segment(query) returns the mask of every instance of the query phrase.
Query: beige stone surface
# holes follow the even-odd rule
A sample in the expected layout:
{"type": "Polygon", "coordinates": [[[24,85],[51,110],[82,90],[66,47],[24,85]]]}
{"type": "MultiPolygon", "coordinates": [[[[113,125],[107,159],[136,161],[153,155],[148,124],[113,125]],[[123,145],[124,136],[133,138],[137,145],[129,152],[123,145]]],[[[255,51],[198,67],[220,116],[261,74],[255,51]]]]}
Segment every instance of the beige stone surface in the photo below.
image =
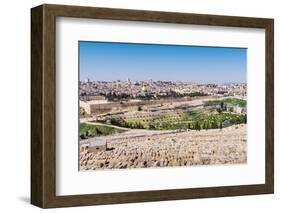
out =
{"type": "MultiPolygon", "coordinates": [[[[120,134],[102,137],[107,140],[107,150],[96,153],[90,153],[86,151],[80,153],[80,170],[122,169],[131,168],[165,167],[178,166],[210,165],[215,164],[239,164],[247,162],[247,126],[244,124],[225,128],[221,130],[217,129],[202,130],[198,131],[194,130],[178,131],[162,131],[140,130],[131,130],[120,134]]],[[[81,144],[85,145],[81,140],[81,144]]]]}

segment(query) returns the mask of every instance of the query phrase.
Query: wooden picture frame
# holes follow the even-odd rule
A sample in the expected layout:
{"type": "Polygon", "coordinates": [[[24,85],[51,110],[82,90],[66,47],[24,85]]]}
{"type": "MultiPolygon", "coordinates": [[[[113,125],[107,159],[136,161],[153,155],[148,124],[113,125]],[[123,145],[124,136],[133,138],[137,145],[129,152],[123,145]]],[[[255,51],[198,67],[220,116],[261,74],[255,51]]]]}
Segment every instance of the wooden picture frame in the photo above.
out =
{"type": "Polygon", "coordinates": [[[74,6],[52,5],[45,4],[31,9],[31,203],[42,208],[94,205],[172,200],[229,196],[261,194],[274,193],[274,23],[273,19],[241,17],[177,13],[135,10],[100,8],[74,6]],[[56,17],[88,18],[118,20],[152,22],[220,26],[256,28],[265,29],[266,39],[265,59],[266,63],[266,138],[265,136],[266,150],[265,184],[252,185],[226,186],[202,188],[162,190],[154,191],[139,191],[131,192],[57,196],[56,193],[56,17]]]}

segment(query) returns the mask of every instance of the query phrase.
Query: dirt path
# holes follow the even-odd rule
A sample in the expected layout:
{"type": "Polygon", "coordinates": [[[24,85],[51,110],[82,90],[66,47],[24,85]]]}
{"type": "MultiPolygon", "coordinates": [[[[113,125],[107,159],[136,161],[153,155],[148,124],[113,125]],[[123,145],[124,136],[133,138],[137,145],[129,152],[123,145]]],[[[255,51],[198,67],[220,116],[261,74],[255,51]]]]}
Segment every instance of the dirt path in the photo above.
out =
{"type": "Polygon", "coordinates": [[[85,120],[84,121],[80,121],[80,123],[83,123],[91,125],[103,126],[110,127],[117,129],[124,130],[132,130],[129,128],[121,127],[113,125],[101,123],[96,122],[92,122],[85,120]]]}

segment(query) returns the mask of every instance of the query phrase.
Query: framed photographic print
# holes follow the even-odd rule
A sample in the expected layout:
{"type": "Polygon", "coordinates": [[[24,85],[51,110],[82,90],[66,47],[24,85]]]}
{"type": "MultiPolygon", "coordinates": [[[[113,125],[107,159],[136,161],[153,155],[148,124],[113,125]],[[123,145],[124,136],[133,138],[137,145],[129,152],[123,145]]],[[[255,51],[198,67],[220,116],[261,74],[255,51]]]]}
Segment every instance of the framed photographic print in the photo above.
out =
{"type": "Polygon", "coordinates": [[[274,19],[224,16],[87,7],[56,5],[42,5],[31,9],[31,124],[31,203],[43,208],[185,199],[274,193],[274,42],[274,19]]]}

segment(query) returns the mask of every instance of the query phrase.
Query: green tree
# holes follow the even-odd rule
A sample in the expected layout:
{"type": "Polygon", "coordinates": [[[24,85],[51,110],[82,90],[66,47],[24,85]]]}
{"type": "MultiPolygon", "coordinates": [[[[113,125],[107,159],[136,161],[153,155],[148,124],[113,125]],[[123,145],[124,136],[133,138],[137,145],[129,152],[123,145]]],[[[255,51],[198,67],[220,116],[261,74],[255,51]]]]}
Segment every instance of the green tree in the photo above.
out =
{"type": "Polygon", "coordinates": [[[87,130],[85,134],[86,134],[87,137],[91,136],[91,131],[89,130],[87,130]]]}
{"type": "Polygon", "coordinates": [[[204,129],[206,129],[206,131],[209,127],[208,121],[205,121],[204,125],[204,129]]]}
{"type": "Polygon", "coordinates": [[[227,111],[227,105],[225,103],[224,106],[223,111],[227,111]]]}
{"type": "Polygon", "coordinates": [[[151,123],[149,123],[149,129],[155,129],[155,126],[151,123]]]}
{"type": "Polygon", "coordinates": [[[199,121],[196,121],[195,125],[195,129],[200,131],[200,125],[199,121]]]}
{"type": "Polygon", "coordinates": [[[211,122],[211,127],[212,129],[216,129],[217,128],[217,124],[214,120],[214,122],[211,122]]]}
{"type": "Polygon", "coordinates": [[[101,135],[102,133],[102,131],[98,128],[96,128],[96,131],[97,135],[101,135]]]}
{"type": "Polygon", "coordinates": [[[222,109],[220,108],[218,108],[217,111],[220,115],[222,113],[222,109]]]}
{"type": "Polygon", "coordinates": [[[80,138],[83,139],[87,139],[88,137],[84,134],[80,134],[80,138]]]}
{"type": "Polygon", "coordinates": [[[221,129],[223,128],[222,121],[220,121],[219,126],[220,130],[221,129]]]}
{"type": "Polygon", "coordinates": [[[221,100],[220,107],[222,111],[224,108],[224,104],[221,100]]]}

